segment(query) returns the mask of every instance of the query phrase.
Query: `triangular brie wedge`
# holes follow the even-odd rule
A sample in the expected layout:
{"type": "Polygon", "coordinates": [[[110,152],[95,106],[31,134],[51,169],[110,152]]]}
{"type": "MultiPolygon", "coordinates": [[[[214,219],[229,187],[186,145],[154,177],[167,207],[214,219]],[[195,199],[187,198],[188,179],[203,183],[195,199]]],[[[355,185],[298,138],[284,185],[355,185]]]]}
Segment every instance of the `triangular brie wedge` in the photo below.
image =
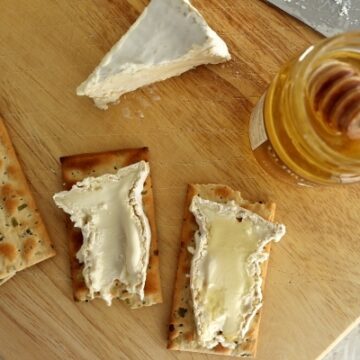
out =
{"type": "Polygon", "coordinates": [[[88,79],[77,88],[77,96],[88,96],[94,99],[96,106],[102,109],[107,109],[109,103],[116,102],[121,95],[149,84],[179,75],[199,65],[206,64],[217,64],[231,59],[226,43],[207,25],[205,20],[197,10],[190,4],[189,0],[152,0],[148,6],[129,30],[113,47],[103,59],[88,79]]]}

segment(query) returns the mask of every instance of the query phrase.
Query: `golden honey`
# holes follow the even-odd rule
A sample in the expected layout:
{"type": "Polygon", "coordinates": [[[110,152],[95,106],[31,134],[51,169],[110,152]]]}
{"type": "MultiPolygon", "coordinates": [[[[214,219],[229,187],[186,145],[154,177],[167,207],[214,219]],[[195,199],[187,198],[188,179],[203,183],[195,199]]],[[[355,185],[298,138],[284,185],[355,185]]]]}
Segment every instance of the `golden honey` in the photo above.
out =
{"type": "Polygon", "coordinates": [[[360,181],[360,32],[344,34],[321,42],[317,45],[311,47],[298,57],[285,65],[272,82],[268,90],[257,105],[252,114],[250,124],[250,141],[255,156],[262,167],[270,173],[287,182],[305,186],[311,186],[317,184],[346,184],[360,181]]]}

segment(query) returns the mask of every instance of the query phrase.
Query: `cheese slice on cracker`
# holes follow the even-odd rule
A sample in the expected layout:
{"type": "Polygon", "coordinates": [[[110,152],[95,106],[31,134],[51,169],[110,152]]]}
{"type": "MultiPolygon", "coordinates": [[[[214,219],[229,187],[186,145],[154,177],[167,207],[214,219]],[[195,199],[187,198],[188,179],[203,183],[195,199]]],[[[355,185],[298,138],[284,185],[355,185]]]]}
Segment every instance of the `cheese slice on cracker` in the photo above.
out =
{"type": "Polygon", "coordinates": [[[132,149],[99,154],[92,154],[69,157],[62,160],[64,178],[68,185],[72,184],[70,189],[53,195],[55,203],[68,214],[73,225],[70,238],[75,298],[79,300],[91,300],[97,297],[102,298],[110,306],[114,298],[123,299],[133,307],[153,304],[161,301],[161,293],[157,259],[158,255],[151,190],[149,177],[150,169],[147,159],[147,149],[132,149]],[[68,179],[69,174],[77,176],[82,179],[74,183],[68,179]],[[78,242],[79,235],[77,228],[81,234],[81,246],[78,242]],[[103,173],[96,177],[98,172],[103,173]],[[83,286],[79,287],[80,282],[83,286]]]}
{"type": "Polygon", "coordinates": [[[55,251],[28,184],[16,155],[15,151],[3,121],[0,117],[0,167],[1,173],[0,196],[0,286],[17,274],[17,272],[49,258],[55,255],[55,251]]]}
{"type": "Polygon", "coordinates": [[[274,204],[251,203],[243,199],[240,193],[221,185],[191,185],[189,188],[183,228],[178,270],[174,296],[174,302],[169,331],[169,348],[171,349],[239,356],[255,356],[261,306],[263,302],[263,286],[271,241],[279,241],[285,232],[285,226],[265,220],[273,217],[274,204]]]}

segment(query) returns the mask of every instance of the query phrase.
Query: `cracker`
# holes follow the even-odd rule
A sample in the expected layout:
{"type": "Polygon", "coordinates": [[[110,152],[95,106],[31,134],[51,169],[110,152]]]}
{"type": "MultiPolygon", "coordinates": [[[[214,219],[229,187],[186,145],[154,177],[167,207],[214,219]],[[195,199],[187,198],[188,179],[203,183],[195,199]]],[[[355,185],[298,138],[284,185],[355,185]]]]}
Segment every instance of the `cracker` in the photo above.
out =
{"type": "MultiPolygon", "coordinates": [[[[255,356],[259,327],[261,310],[257,313],[247,334],[244,342],[240,344],[233,350],[218,345],[213,349],[202,348],[196,341],[196,326],[193,313],[190,285],[190,279],[189,275],[190,271],[192,256],[188,249],[189,246],[195,248],[194,237],[195,232],[198,230],[198,226],[193,215],[189,209],[191,203],[194,196],[198,195],[204,199],[221,203],[226,203],[233,200],[239,205],[259,215],[268,220],[273,220],[275,209],[275,203],[252,203],[242,198],[240,192],[235,191],[228,187],[223,185],[189,185],[185,205],[185,211],[181,236],[180,250],[178,264],[173,300],[173,305],[170,320],[168,346],[169,349],[222,355],[229,355],[241,357],[250,356],[255,356]]],[[[262,287],[264,288],[267,266],[267,261],[261,265],[263,283],[262,287]]],[[[264,248],[269,254],[270,250],[270,243],[264,248]]]]}
{"type": "Polygon", "coordinates": [[[55,251],[33,197],[28,184],[18,160],[13,146],[3,121],[0,117],[0,168],[1,174],[0,197],[0,286],[20,271],[55,255],[55,251]]]}
{"type": "MultiPolygon", "coordinates": [[[[99,153],[75,155],[61,158],[62,172],[65,190],[70,190],[73,185],[78,182],[89,176],[95,177],[103,175],[116,173],[119,169],[138,162],[142,160],[149,162],[149,153],[148,148],[141,148],[137,149],[126,149],[99,153]]],[[[145,182],[142,199],[145,213],[149,221],[151,230],[151,239],[149,259],[143,301],[136,295],[131,295],[125,292],[120,283],[116,282],[112,290],[113,297],[123,299],[133,308],[144,306],[148,306],[162,302],[162,296],[160,283],[159,264],[159,255],[157,233],[155,219],[154,204],[151,177],[149,175],[145,182]]],[[[83,241],[81,230],[74,227],[67,215],[67,230],[69,241],[69,247],[73,287],[74,299],[78,301],[84,301],[89,300],[89,291],[85,283],[82,272],[84,266],[77,260],[76,255],[82,245],[83,241]]]]}

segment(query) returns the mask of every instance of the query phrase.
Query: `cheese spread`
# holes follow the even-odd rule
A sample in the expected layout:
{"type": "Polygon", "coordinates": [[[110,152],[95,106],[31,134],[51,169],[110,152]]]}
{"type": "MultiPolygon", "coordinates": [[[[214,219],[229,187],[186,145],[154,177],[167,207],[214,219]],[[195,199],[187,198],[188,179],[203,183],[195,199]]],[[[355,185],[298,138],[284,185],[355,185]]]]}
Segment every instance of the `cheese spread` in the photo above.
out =
{"type": "Polygon", "coordinates": [[[148,84],[175,76],[201,64],[218,63],[231,59],[225,42],[207,25],[205,20],[197,10],[192,6],[188,0],[152,0],[142,14],[129,30],[113,47],[86,81],[78,87],[77,94],[81,96],[85,95],[93,98],[96,105],[102,109],[107,109],[109,103],[115,102],[123,94],[129,92],[148,84]]]}
{"type": "Polygon", "coordinates": [[[190,282],[198,340],[201,346],[211,349],[220,343],[222,346],[233,349],[243,340],[250,327],[252,319],[262,305],[262,282],[260,265],[267,259],[268,255],[263,248],[272,240],[279,241],[286,231],[284,225],[272,224],[256,214],[240,207],[234,201],[223,204],[205,200],[197,196],[193,199],[190,209],[194,215],[199,228],[195,236],[195,247],[191,267],[190,282]]]}
{"type": "Polygon", "coordinates": [[[151,236],[150,226],[143,209],[142,198],[142,192],[146,178],[149,174],[149,166],[146,161],[141,162],[122,168],[115,174],[107,174],[97,177],[89,177],[74,185],[70,191],[64,191],[54,195],[54,202],[69,215],[75,226],[81,229],[83,237],[83,244],[76,256],[80,263],[84,264],[83,274],[91,299],[98,295],[110,305],[112,301],[111,289],[115,280],[119,280],[130,294],[137,294],[143,300],[151,236]]]}

